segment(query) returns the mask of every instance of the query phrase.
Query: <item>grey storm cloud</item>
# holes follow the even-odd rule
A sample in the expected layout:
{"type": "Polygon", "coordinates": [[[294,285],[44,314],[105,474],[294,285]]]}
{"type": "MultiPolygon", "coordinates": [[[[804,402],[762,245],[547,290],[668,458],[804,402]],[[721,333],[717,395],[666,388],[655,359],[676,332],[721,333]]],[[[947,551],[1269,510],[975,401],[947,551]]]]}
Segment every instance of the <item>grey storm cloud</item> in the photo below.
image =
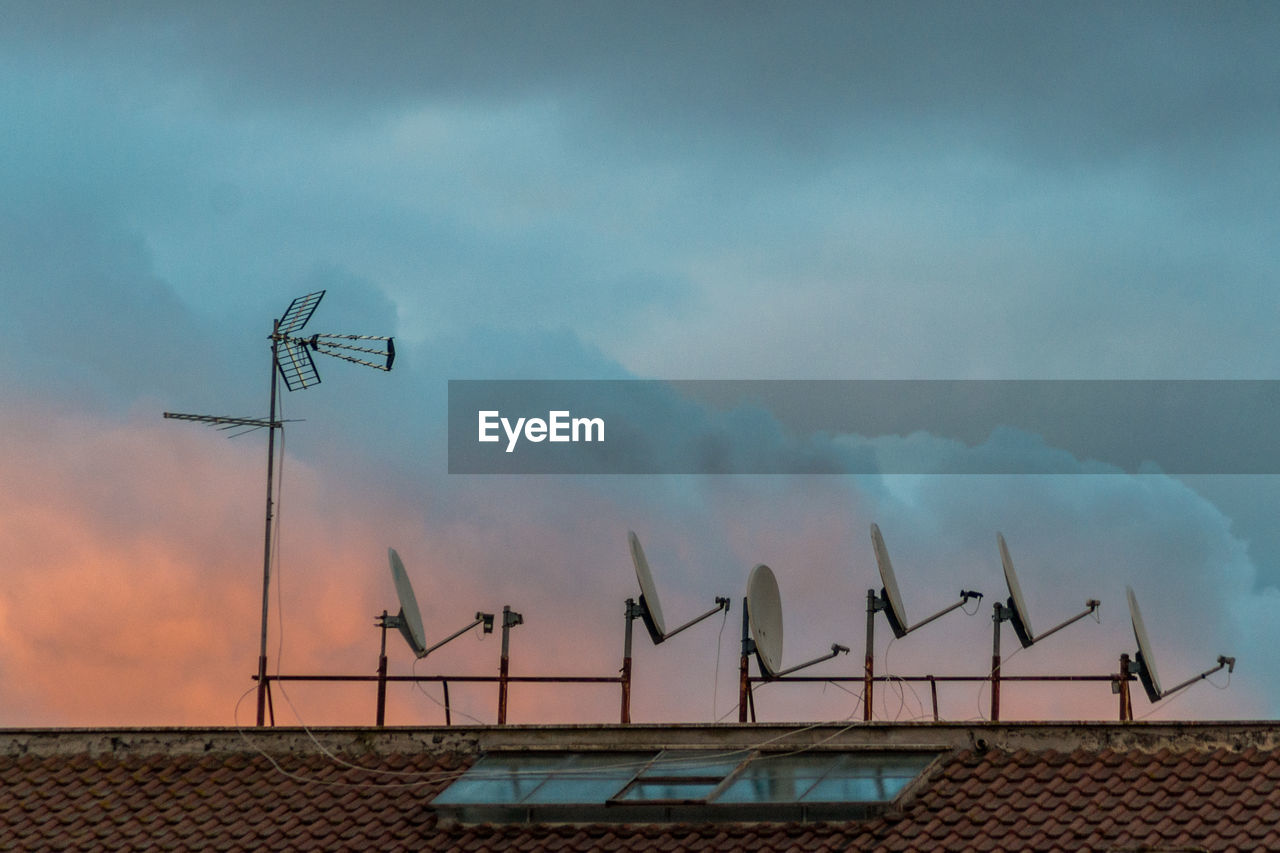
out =
{"type": "Polygon", "coordinates": [[[599,113],[626,117],[626,124],[688,125],[687,133],[762,133],[764,142],[812,143],[837,129],[907,122],[928,135],[930,122],[1007,128],[1011,135],[1090,157],[1128,151],[1213,148],[1242,135],[1259,146],[1274,133],[1277,117],[1263,110],[1280,79],[1273,38],[1280,11],[1265,3],[849,3],[499,3],[278,3],[266,4],[9,4],[8,40],[30,40],[127,64],[163,63],[167,71],[199,79],[243,105],[374,111],[424,99],[515,100],[545,96],[580,100],[599,113]]]}

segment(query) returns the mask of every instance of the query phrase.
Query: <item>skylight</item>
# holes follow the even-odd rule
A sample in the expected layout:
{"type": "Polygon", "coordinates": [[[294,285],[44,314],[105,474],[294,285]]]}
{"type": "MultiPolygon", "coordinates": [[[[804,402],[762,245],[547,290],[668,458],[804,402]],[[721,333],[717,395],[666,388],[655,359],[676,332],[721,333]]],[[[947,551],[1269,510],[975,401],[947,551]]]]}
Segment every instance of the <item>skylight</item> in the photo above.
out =
{"type": "Polygon", "coordinates": [[[666,750],[658,752],[494,752],[485,755],[435,798],[431,805],[445,816],[468,822],[576,821],[633,822],[685,820],[775,821],[862,818],[882,812],[938,756],[936,751],[814,751],[775,753],[756,751],[666,750]]]}

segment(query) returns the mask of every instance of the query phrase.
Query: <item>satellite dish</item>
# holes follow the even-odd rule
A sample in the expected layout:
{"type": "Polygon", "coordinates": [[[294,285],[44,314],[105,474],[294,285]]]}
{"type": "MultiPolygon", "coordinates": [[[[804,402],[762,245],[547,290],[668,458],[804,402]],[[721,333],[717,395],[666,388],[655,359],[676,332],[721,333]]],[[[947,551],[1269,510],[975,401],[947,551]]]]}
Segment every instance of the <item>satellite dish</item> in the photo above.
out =
{"type": "Polygon", "coordinates": [[[1133,629],[1138,648],[1136,659],[1140,663],[1139,676],[1150,701],[1154,703],[1159,701],[1163,695],[1153,656],[1151,643],[1147,634],[1135,594],[1131,587],[1126,587],[1126,591],[1133,629]]]}
{"type": "MultiPolygon", "coordinates": [[[[729,610],[729,598],[716,596],[716,607],[671,630],[667,629],[656,587],[647,561],[637,535],[632,531],[628,531],[628,544],[641,593],[638,607],[628,598],[628,639],[630,635],[630,620],[638,616],[642,618],[654,644],[659,644],[717,613],[729,610]]],[[[629,638],[626,649],[630,649],[629,638]]]]}
{"type": "Polygon", "coordinates": [[[753,569],[748,579],[747,600],[750,628],[759,663],[766,676],[773,677],[781,671],[783,644],[783,622],[779,588],[773,572],[767,565],[760,564],[753,569]]]}
{"type": "Polygon", "coordinates": [[[1029,620],[1028,611],[1003,534],[997,533],[998,546],[1005,577],[1010,596],[1008,603],[1011,612],[1010,617],[1014,630],[1023,648],[1032,646],[1035,639],[1029,620]]]}
{"type": "Polygon", "coordinates": [[[883,585],[882,594],[887,605],[885,613],[895,637],[902,638],[908,633],[908,622],[892,565],[881,533],[877,524],[871,523],[871,533],[874,551],[883,585]]]}
{"type": "Polygon", "coordinates": [[[477,626],[481,626],[484,633],[492,633],[494,615],[477,611],[473,622],[431,647],[425,647],[425,635],[420,611],[412,586],[400,557],[394,548],[388,548],[388,554],[390,569],[401,606],[399,613],[393,617],[383,614],[378,624],[384,628],[397,627],[417,657],[422,658],[477,626]]]}
{"type": "Polygon", "coordinates": [[[663,642],[666,638],[665,623],[655,584],[646,558],[637,535],[632,531],[628,531],[628,541],[637,579],[641,592],[640,602],[642,619],[655,645],[663,642]]]}
{"type": "Polygon", "coordinates": [[[425,637],[421,615],[413,588],[400,557],[394,548],[388,548],[390,569],[396,589],[401,608],[397,618],[399,629],[413,651],[421,658],[425,653],[425,637]]]}

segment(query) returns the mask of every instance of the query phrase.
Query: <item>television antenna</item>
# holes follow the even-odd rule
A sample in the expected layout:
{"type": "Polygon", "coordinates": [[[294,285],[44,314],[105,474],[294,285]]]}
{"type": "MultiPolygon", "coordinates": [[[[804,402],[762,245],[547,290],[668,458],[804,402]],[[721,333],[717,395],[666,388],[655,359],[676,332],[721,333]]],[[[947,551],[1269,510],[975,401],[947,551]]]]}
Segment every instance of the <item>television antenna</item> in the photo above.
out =
{"type": "MultiPolygon", "coordinates": [[[[1155,664],[1153,649],[1145,627],[1135,593],[1132,588],[1127,586],[1126,591],[1133,630],[1138,649],[1132,666],[1141,681],[1149,700],[1153,704],[1225,668],[1230,673],[1234,671],[1235,658],[1219,655],[1215,666],[1169,689],[1162,688],[1155,664]]],[[[1128,673],[1124,672],[1127,657],[1122,656],[1122,719],[1133,720],[1132,709],[1128,694],[1128,673]]]]}
{"type": "Polygon", "coordinates": [[[268,428],[267,478],[263,570],[263,587],[259,658],[257,680],[257,726],[264,726],[269,682],[267,676],[267,647],[273,508],[273,481],[276,431],[286,422],[276,418],[278,384],[281,379],[289,391],[301,390],[319,384],[321,380],[312,355],[316,352],[382,371],[390,371],[395,358],[394,340],[390,337],[337,334],[313,334],[307,338],[298,334],[308,322],[326,291],[321,290],[294,299],[280,318],[274,321],[270,337],[272,357],[269,414],[267,419],[225,417],[164,412],[164,418],[201,422],[222,428],[239,426],[251,429],[268,428]],[[381,342],[382,346],[369,346],[368,342],[381,342]]]}
{"type": "Polygon", "coordinates": [[[779,586],[770,566],[759,564],[753,568],[748,578],[747,593],[743,603],[743,627],[740,672],[739,721],[746,722],[749,706],[754,718],[754,705],[750,687],[749,658],[754,654],[762,679],[768,681],[780,679],[790,674],[849,652],[848,647],[833,642],[829,653],[788,668],[783,668],[783,618],[779,586]]]}
{"type": "Polygon", "coordinates": [[[635,618],[641,618],[654,644],[657,645],[721,611],[729,611],[730,598],[716,596],[715,607],[670,631],[666,630],[665,621],[656,585],[639,539],[634,531],[628,531],[628,544],[640,592],[638,604],[634,599],[626,599],[626,623],[622,675],[621,720],[624,724],[630,722],[630,691],[632,667],[632,628],[635,618]]]}
{"type": "Polygon", "coordinates": [[[993,608],[994,637],[993,642],[993,659],[991,675],[991,721],[998,721],[999,715],[1001,664],[1000,626],[1003,621],[1010,621],[1023,648],[1027,648],[1081,619],[1095,613],[1101,602],[1096,599],[1087,599],[1085,610],[1043,633],[1036,636],[1032,631],[1029,613],[1006,542],[1002,534],[997,532],[997,543],[1007,587],[1010,594],[1006,604],[996,601],[993,608]]]}
{"type": "Polygon", "coordinates": [[[874,639],[875,613],[883,611],[896,638],[902,638],[948,613],[963,606],[970,598],[981,598],[983,593],[961,589],[960,600],[913,625],[908,622],[905,608],[890,558],[878,525],[872,522],[871,527],[872,544],[883,586],[878,594],[873,588],[867,590],[866,649],[864,664],[864,695],[863,699],[864,721],[872,721],[872,702],[874,678],[874,639]]]}

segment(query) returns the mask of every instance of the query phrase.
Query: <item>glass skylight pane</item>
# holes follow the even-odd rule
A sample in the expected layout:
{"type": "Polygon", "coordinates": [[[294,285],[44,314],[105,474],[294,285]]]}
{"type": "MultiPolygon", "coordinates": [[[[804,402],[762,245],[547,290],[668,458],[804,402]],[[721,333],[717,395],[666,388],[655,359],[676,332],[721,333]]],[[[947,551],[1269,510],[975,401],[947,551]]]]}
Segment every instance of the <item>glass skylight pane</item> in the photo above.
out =
{"type": "Polygon", "coordinates": [[[910,779],[918,775],[936,757],[931,753],[847,753],[841,756],[832,773],[844,776],[857,777],[872,777],[895,776],[910,779]]]}
{"type": "Polygon", "coordinates": [[[627,790],[619,799],[628,801],[704,799],[715,788],[718,782],[638,782],[627,790]]]}
{"type": "Polygon", "coordinates": [[[521,801],[526,804],[572,803],[600,804],[614,796],[652,756],[652,753],[631,754],[617,753],[597,754],[584,753],[568,756],[562,765],[544,776],[542,783],[521,801]]]}
{"type": "Polygon", "coordinates": [[[911,781],[911,777],[883,777],[877,778],[829,777],[815,784],[801,799],[807,802],[889,802],[911,781]]]}
{"type": "Polygon", "coordinates": [[[518,804],[547,779],[548,775],[565,765],[567,755],[552,755],[523,754],[483,757],[433,800],[441,804],[518,804]]]}
{"type": "Polygon", "coordinates": [[[815,757],[807,756],[790,756],[775,758],[762,757],[750,763],[740,776],[716,798],[716,802],[796,802],[831,769],[837,756],[828,757],[819,755],[815,757]]]}
{"type": "Polygon", "coordinates": [[[641,774],[641,778],[653,776],[673,777],[677,776],[714,777],[723,778],[738,766],[747,756],[747,752],[724,753],[705,750],[667,750],[662,752],[649,768],[641,774]]]}
{"type": "Polygon", "coordinates": [[[714,801],[723,803],[856,802],[883,802],[891,800],[933,760],[933,754],[845,753],[803,753],[775,757],[763,756],[753,761],[714,801]]]}

